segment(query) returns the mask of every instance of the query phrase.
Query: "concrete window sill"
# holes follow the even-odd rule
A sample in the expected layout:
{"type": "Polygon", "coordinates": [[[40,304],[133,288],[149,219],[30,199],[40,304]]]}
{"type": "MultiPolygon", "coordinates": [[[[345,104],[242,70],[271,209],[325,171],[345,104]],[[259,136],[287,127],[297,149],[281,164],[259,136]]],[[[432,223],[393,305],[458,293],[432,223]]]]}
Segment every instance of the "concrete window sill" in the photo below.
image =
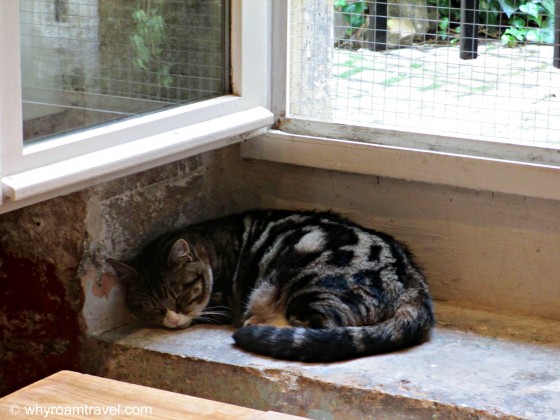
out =
{"type": "Polygon", "coordinates": [[[229,327],[201,326],[181,331],[124,327],[90,338],[96,343],[99,359],[89,358],[94,374],[102,374],[109,377],[244,406],[319,418],[498,418],[506,416],[545,419],[560,418],[560,327],[557,322],[509,316],[457,308],[438,302],[436,306],[439,322],[430,342],[405,351],[331,364],[308,364],[280,361],[252,355],[234,348],[229,327]]]}

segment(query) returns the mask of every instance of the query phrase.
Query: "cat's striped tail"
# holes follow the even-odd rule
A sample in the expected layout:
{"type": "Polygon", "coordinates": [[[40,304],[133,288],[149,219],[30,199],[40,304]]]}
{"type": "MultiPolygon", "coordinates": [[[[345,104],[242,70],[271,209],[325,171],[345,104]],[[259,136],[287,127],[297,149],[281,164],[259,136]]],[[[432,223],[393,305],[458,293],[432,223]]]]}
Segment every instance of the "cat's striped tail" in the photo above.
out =
{"type": "Polygon", "coordinates": [[[403,308],[397,311],[394,317],[373,326],[345,327],[339,327],[316,329],[298,327],[290,328],[282,328],[270,326],[245,326],[237,330],[233,336],[236,344],[247,351],[279,359],[312,362],[332,362],[394,351],[419,344],[427,340],[434,322],[434,316],[430,307],[425,307],[419,311],[416,307],[413,311],[408,311],[403,308]]]}

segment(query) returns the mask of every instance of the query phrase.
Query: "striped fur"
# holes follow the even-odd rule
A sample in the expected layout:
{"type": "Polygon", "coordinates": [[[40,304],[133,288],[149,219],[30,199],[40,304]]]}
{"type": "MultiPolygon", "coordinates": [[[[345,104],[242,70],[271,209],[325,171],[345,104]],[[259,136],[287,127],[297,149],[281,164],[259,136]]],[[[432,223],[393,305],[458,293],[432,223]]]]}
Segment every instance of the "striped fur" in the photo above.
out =
{"type": "Polygon", "coordinates": [[[361,227],[335,214],[327,213],[264,210],[244,213],[195,225],[164,235],[147,245],[135,259],[128,263],[111,261],[127,289],[127,302],[130,309],[142,320],[172,328],[183,328],[197,321],[223,321],[228,317],[242,325],[234,334],[235,343],[243,349],[281,359],[315,362],[328,362],[393,351],[420,343],[428,339],[434,320],[431,300],[425,280],[406,248],[387,235],[361,227]]]}

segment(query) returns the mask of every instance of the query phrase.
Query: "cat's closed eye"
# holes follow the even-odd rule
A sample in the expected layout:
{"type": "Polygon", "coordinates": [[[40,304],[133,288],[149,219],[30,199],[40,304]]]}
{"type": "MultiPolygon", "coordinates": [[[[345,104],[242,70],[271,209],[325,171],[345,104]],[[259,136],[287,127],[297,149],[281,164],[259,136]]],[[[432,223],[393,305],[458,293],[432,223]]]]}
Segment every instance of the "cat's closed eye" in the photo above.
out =
{"type": "Polygon", "coordinates": [[[165,315],[165,309],[148,301],[143,303],[139,303],[129,302],[128,305],[129,309],[140,319],[153,324],[157,324],[161,323],[165,315]]]}

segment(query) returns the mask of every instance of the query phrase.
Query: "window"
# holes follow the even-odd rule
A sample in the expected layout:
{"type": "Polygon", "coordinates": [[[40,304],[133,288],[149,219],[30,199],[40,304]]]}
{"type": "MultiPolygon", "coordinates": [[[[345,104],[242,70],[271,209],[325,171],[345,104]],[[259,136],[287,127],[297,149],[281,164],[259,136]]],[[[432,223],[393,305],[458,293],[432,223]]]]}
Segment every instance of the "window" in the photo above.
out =
{"type": "Polygon", "coordinates": [[[439,134],[538,147],[560,148],[560,69],[555,67],[554,33],[551,29],[554,14],[547,2],[526,15],[517,10],[515,18],[516,32],[515,45],[508,42],[512,28],[508,28],[505,12],[480,13],[480,31],[470,35],[458,32],[458,26],[468,27],[465,22],[445,20],[444,13],[458,20],[459,9],[430,9],[431,1],[408,0],[387,6],[382,15],[378,15],[377,3],[361,1],[338,1],[336,12],[329,3],[312,1],[293,1],[290,13],[290,115],[299,118],[373,127],[439,134]],[[532,16],[540,7],[539,16],[532,16]]]}
{"type": "MultiPolygon", "coordinates": [[[[556,99],[552,95],[539,105],[547,112],[538,115],[533,124],[526,127],[534,143],[514,144],[494,134],[488,137],[466,134],[456,129],[471,122],[460,115],[447,125],[448,130],[440,130],[432,119],[438,115],[411,114],[410,106],[417,106],[405,90],[396,91],[393,99],[388,92],[396,84],[417,88],[403,75],[387,67],[387,61],[392,54],[424,54],[419,49],[403,47],[397,52],[392,49],[382,51],[386,58],[379,74],[385,77],[378,83],[355,83],[349,80],[353,75],[360,79],[372,74],[372,51],[336,51],[334,32],[337,28],[331,3],[317,0],[293,0],[287,4],[283,2],[274,3],[273,20],[284,29],[277,29],[273,49],[273,78],[276,82],[272,89],[273,108],[280,117],[276,129],[243,147],[243,154],[247,157],[320,168],[396,178],[504,193],[555,199],[560,199],[560,156],[555,149],[558,137],[556,99]],[[550,140],[538,141],[543,129],[549,129],[550,140]],[[383,92],[388,103],[377,105],[378,92],[383,92]],[[383,124],[374,121],[382,113],[389,123],[383,124]],[[347,55],[342,61],[336,54],[347,55]]],[[[503,119],[503,113],[493,113],[483,109],[484,117],[492,121],[492,127],[507,130],[511,120],[503,119]]],[[[554,63],[552,47],[546,47],[549,52],[544,87],[549,89],[558,85],[547,81],[559,75],[550,67],[554,63]]],[[[506,85],[493,100],[501,106],[510,107],[518,93],[509,97],[506,85]]],[[[429,101],[432,94],[428,91],[418,109],[428,113],[432,107],[429,101]]],[[[536,90],[530,87],[523,101],[531,100],[536,90]]],[[[410,70],[420,70],[403,59],[401,63],[410,70]]],[[[472,106],[484,105],[476,98],[472,98],[472,106]]],[[[441,65],[444,70],[448,63],[444,61],[441,65]]]]}
{"type": "Polygon", "coordinates": [[[135,0],[124,2],[108,0],[20,0],[20,24],[23,100],[23,117],[24,143],[138,115],[221,96],[229,93],[229,58],[225,46],[229,44],[229,3],[224,0],[213,0],[202,2],[191,0],[135,0]]]}
{"type": "Polygon", "coordinates": [[[257,0],[166,1],[64,0],[20,0],[0,3],[0,110],[1,174],[5,199],[0,212],[88,185],[95,180],[146,168],[221,146],[233,138],[240,140],[271,125],[274,116],[268,111],[268,60],[269,40],[268,3],[257,0]]]}

